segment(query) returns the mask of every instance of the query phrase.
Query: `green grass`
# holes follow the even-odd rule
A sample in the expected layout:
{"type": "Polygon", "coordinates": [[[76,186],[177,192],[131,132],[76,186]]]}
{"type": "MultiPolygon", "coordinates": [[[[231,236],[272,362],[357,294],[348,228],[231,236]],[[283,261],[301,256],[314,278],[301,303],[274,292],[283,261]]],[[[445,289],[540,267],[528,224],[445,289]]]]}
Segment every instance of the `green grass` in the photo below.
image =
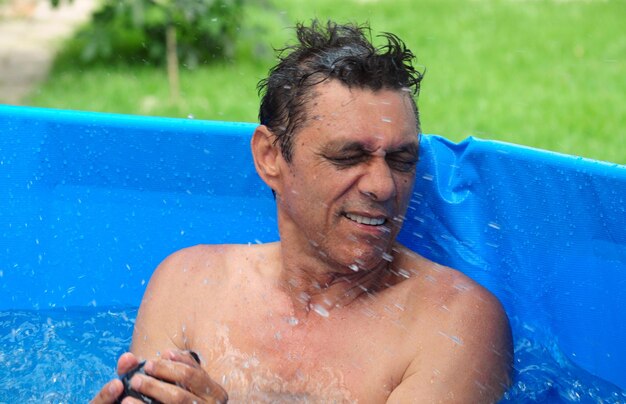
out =
{"type": "Polygon", "coordinates": [[[440,134],[457,141],[469,136],[501,140],[571,154],[626,164],[626,27],[626,1],[499,0],[400,0],[392,1],[358,0],[301,2],[297,0],[281,1],[250,1],[246,13],[237,55],[232,61],[181,72],[182,103],[174,105],[169,99],[166,75],[161,69],[145,67],[102,67],[84,68],[65,61],[58,63],[48,80],[29,100],[30,105],[134,114],[185,117],[191,114],[200,119],[256,121],[258,98],[255,86],[274,61],[270,46],[279,47],[292,38],[291,26],[298,20],[333,18],[338,21],[370,22],[374,32],[389,31],[398,34],[418,56],[418,63],[427,69],[419,102],[424,133],[440,134]]]}

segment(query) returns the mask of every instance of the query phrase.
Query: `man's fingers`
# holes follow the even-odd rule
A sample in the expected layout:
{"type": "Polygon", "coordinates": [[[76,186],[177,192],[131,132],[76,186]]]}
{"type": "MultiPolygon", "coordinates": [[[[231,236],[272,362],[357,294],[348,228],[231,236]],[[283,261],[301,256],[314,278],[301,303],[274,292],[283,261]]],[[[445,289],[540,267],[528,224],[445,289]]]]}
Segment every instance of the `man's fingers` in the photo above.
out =
{"type": "Polygon", "coordinates": [[[200,361],[196,354],[191,351],[181,351],[171,350],[166,352],[163,358],[168,359],[175,362],[180,362],[192,367],[199,368],[200,366],[200,361]],[[196,361],[196,357],[198,358],[196,361]]]}
{"type": "Polygon", "coordinates": [[[200,398],[189,391],[172,384],[145,375],[137,374],[131,378],[131,385],[132,389],[145,395],[156,399],[160,402],[170,403],[184,403],[201,402],[200,398]]]}
{"type": "Polygon", "coordinates": [[[104,385],[97,395],[91,402],[93,404],[111,404],[115,403],[118,397],[122,394],[123,390],[123,385],[121,381],[117,379],[111,381],[104,385]]]}
{"type": "Polygon", "coordinates": [[[118,376],[128,372],[137,366],[139,362],[138,358],[134,354],[127,352],[120,356],[118,360],[117,366],[117,370],[118,376]]]}
{"type": "Polygon", "coordinates": [[[186,356],[177,356],[177,360],[168,360],[148,361],[144,368],[147,374],[179,386],[191,392],[196,396],[206,399],[211,399],[223,403],[227,402],[227,393],[219,384],[212,380],[206,372],[195,361],[188,353],[186,356]],[[189,360],[190,364],[186,364],[189,360]]]}
{"type": "Polygon", "coordinates": [[[146,402],[144,401],[136,398],[130,397],[125,397],[121,402],[121,404],[143,404],[146,402]]]}

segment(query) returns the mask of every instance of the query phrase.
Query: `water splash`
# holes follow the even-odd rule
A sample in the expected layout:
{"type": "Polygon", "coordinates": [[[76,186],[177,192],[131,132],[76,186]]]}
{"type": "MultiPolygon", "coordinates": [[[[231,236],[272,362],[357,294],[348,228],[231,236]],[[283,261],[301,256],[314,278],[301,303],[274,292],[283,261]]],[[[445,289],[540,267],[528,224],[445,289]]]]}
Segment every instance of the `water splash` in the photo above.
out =
{"type": "Polygon", "coordinates": [[[63,310],[22,311],[0,312],[0,402],[52,403],[69,402],[87,402],[103,384],[115,376],[114,365],[119,355],[128,349],[137,308],[127,309],[109,309],[77,309],[70,312],[63,310]]]}
{"type": "MultiPolygon", "coordinates": [[[[0,402],[51,403],[89,401],[102,385],[115,376],[115,364],[119,355],[128,349],[137,312],[136,308],[85,308],[28,311],[16,310],[0,312],[0,402]]],[[[537,335],[538,329],[532,325],[518,323],[512,318],[515,338],[515,375],[513,384],[501,403],[568,403],[573,402],[617,404],[626,403],[626,391],[583,370],[568,359],[560,350],[555,337],[537,335]]],[[[262,369],[263,363],[234,349],[222,335],[221,343],[224,348],[214,359],[219,359],[224,364],[240,364],[240,371],[226,372],[216,378],[225,386],[243,377],[250,386],[257,388],[274,388],[273,392],[259,390],[248,393],[232,391],[232,402],[314,402],[316,398],[297,393],[297,388],[309,388],[327,398],[326,402],[341,402],[348,397],[342,390],[342,374],[327,370],[327,383],[316,382],[302,372],[292,383],[262,369]],[[248,373],[242,373],[246,362],[248,373]]],[[[297,318],[285,318],[290,325],[298,325],[297,318]]],[[[443,337],[456,343],[454,336],[443,333],[443,337]]],[[[404,306],[396,302],[395,307],[404,311],[404,306]]],[[[223,331],[227,337],[228,330],[225,326],[223,331]]]]}

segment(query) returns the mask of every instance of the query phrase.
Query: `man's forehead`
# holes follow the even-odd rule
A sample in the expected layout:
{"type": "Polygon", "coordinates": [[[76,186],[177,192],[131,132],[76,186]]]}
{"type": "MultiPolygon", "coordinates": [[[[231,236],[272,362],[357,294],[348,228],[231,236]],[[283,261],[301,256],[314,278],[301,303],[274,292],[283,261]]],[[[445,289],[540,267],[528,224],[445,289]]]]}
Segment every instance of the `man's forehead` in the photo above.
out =
{"type": "Polygon", "coordinates": [[[357,141],[362,143],[364,149],[408,148],[406,144],[413,143],[411,147],[416,148],[418,141],[418,127],[414,109],[411,104],[410,94],[400,89],[387,89],[373,90],[366,88],[351,88],[335,80],[328,80],[311,87],[311,97],[305,105],[306,112],[302,124],[302,130],[312,130],[310,142],[328,144],[328,148],[345,148],[345,144],[357,141]]]}
{"type": "MultiPolygon", "coordinates": [[[[392,98],[399,96],[403,99],[409,102],[413,99],[411,93],[404,88],[394,88],[384,87],[376,89],[365,86],[350,86],[335,79],[328,79],[316,84],[309,89],[310,99],[314,101],[320,97],[328,96],[334,98],[338,93],[342,93],[350,98],[355,99],[367,95],[369,105],[391,105],[393,102],[392,98]]],[[[313,102],[313,106],[318,104],[313,102]]]]}
{"type": "Polygon", "coordinates": [[[351,117],[366,114],[368,119],[374,115],[379,118],[382,122],[389,123],[400,121],[408,125],[417,125],[417,117],[415,113],[414,102],[410,94],[400,89],[385,88],[376,90],[358,87],[349,87],[335,80],[329,80],[314,86],[311,90],[310,96],[303,106],[310,121],[319,121],[326,120],[330,122],[350,120],[351,117]]]}

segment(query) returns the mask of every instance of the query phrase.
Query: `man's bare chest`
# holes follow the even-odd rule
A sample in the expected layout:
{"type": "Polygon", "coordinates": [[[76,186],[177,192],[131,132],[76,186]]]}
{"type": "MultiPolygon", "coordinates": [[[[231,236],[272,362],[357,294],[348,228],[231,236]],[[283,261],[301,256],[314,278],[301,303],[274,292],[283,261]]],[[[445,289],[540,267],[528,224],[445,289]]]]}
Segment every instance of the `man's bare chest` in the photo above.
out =
{"type": "Polygon", "coordinates": [[[214,322],[200,327],[191,342],[192,348],[201,351],[210,375],[223,385],[229,393],[231,401],[280,402],[382,402],[400,380],[402,370],[406,367],[401,350],[401,329],[394,330],[393,319],[388,317],[329,318],[317,319],[311,324],[298,324],[294,318],[273,316],[257,313],[243,313],[234,320],[214,322]]]}

